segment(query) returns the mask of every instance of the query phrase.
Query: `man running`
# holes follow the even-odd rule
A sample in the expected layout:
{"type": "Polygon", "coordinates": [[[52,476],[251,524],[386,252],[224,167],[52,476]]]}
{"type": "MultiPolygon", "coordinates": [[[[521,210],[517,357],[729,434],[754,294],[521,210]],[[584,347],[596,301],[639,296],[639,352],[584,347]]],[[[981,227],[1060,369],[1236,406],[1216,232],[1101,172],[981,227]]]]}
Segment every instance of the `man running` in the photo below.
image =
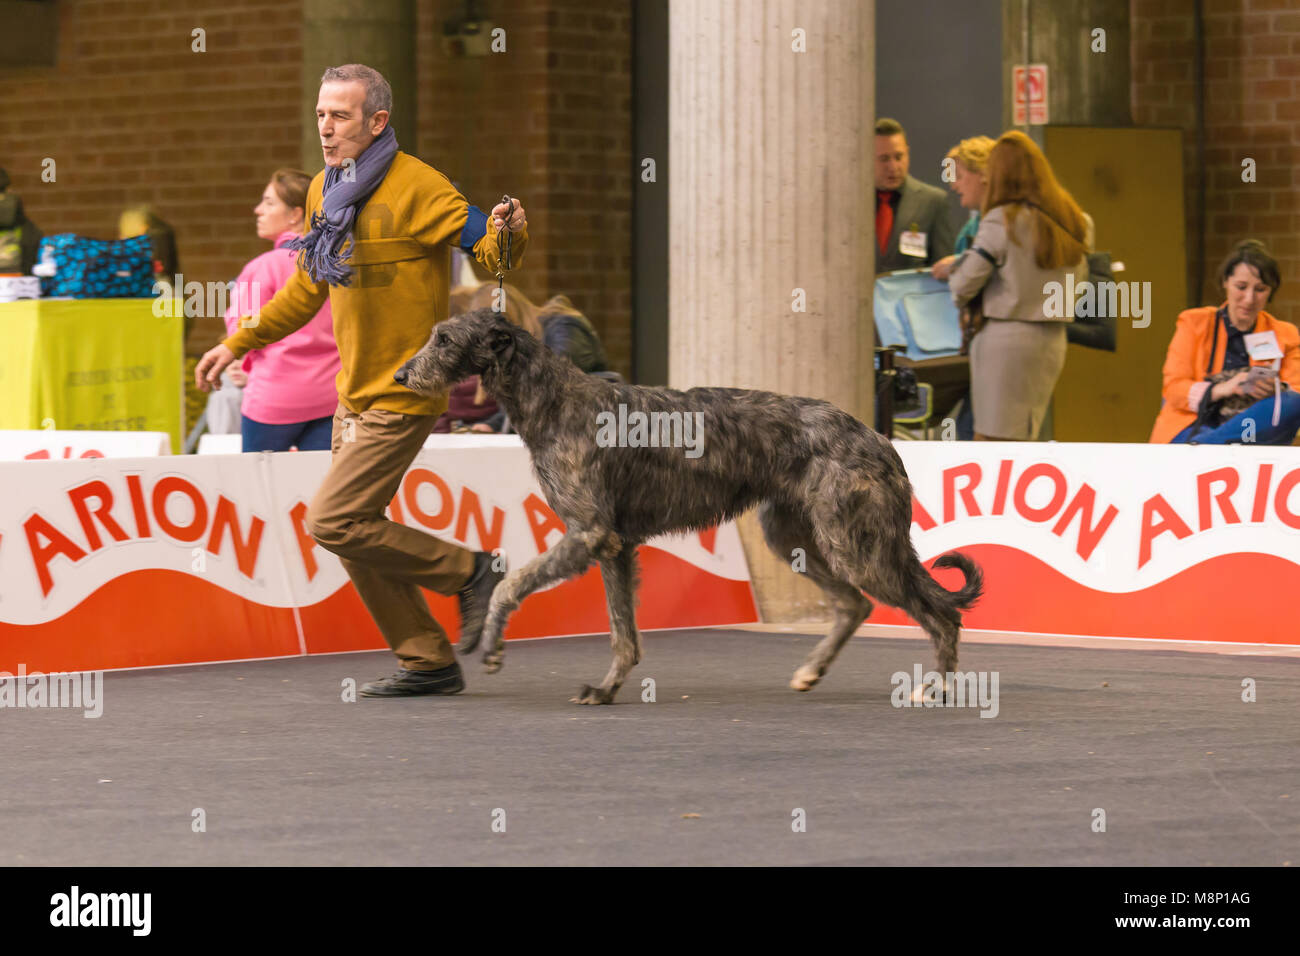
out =
{"type": "Polygon", "coordinates": [[[241,317],[239,331],[203,355],[196,369],[196,385],[204,391],[219,387],[222,370],[247,352],[278,340],[308,323],[328,297],[341,361],[337,384],[340,401],[333,420],[330,469],[308,509],[308,528],[316,543],[338,555],[363,602],[401,663],[398,674],[363,685],[361,695],[384,697],[460,693],[465,681],[445,632],[431,614],[421,588],[460,596],[462,652],[478,644],[492,590],[502,577],[490,554],[469,551],[385,518],[384,511],[447,401],[418,395],[394,381],[394,372],[426,343],[434,324],[448,317],[450,247],[457,246],[495,272],[498,265],[497,231],[504,227],[511,232],[510,265],[517,266],[528,240],[524,207],[516,200],[493,207],[491,223],[439,172],[400,150],[389,122],[391,86],[377,71],[357,63],[325,70],[315,112],[326,168],[312,180],[305,211],[312,230],[287,245],[300,250],[299,269],[256,316],[241,317]]]}

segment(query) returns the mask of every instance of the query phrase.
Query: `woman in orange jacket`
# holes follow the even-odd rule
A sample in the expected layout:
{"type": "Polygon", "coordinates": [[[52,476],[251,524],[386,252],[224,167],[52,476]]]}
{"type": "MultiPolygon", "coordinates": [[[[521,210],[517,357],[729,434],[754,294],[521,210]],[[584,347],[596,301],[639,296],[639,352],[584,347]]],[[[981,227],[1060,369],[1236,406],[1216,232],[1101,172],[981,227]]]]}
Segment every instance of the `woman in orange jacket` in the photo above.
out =
{"type": "Polygon", "coordinates": [[[1149,440],[1153,443],[1256,444],[1284,445],[1292,443],[1300,424],[1300,329],[1263,311],[1281,284],[1277,263],[1257,240],[1246,240],[1238,244],[1219,269],[1227,300],[1220,306],[1191,309],[1180,313],[1163,370],[1163,403],[1149,440]],[[1251,360],[1246,335],[1270,332],[1282,358],[1251,360]],[[1257,401],[1233,415],[1224,415],[1220,404],[1235,395],[1257,401]],[[1211,377],[1236,368],[1239,373],[1212,383],[1211,377]],[[1267,371],[1251,373],[1251,366],[1267,371]]]}

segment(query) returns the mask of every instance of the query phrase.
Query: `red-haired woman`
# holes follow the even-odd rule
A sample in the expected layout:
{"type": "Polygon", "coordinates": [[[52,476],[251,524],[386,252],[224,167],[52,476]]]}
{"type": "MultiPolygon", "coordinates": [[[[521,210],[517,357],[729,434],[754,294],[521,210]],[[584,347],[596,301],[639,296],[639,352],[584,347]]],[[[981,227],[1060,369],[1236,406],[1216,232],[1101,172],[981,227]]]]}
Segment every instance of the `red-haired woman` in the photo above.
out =
{"type": "Polygon", "coordinates": [[[1081,283],[1089,277],[1086,255],[1093,243],[1093,222],[1056,179],[1045,156],[1029,137],[1016,130],[1001,135],[990,153],[986,173],[988,185],[975,242],[956,262],[948,279],[955,304],[963,308],[980,296],[983,321],[970,343],[971,389],[976,440],[1036,440],[1065,360],[1067,324],[1073,320],[1073,302],[1064,301],[1070,273],[1081,283]]]}

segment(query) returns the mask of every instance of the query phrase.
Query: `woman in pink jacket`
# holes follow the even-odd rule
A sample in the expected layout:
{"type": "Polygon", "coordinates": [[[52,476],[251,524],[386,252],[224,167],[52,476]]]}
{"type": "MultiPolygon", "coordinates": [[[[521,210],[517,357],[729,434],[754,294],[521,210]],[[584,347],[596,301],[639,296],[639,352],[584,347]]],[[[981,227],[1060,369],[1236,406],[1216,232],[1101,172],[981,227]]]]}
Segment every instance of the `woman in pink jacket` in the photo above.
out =
{"type": "MultiPolygon", "coordinates": [[[[330,450],[333,416],[338,404],[335,380],[341,364],[334,337],[330,307],[328,301],[306,326],[267,347],[252,351],[244,359],[241,367],[247,378],[242,401],[242,451],[330,450]]],[[[312,177],[302,171],[286,168],[275,171],[255,209],[258,237],[274,242],[275,248],[251,260],[240,273],[232,301],[224,316],[228,335],[235,333],[240,316],[256,314],[288,280],[296,267],[296,253],[281,247],[302,233],[305,222],[305,200],[312,177]]]]}

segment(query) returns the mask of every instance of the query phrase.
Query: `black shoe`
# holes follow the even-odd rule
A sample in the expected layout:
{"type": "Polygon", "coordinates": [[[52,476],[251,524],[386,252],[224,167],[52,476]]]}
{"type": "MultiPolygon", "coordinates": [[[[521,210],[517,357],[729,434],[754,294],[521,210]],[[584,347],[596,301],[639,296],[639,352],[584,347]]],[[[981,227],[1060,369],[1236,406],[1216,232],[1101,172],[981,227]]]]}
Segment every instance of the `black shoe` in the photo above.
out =
{"type": "Polygon", "coordinates": [[[480,642],[493,591],[504,577],[504,571],[495,571],[492,566],[497,557],[487,552],[477,552],[475,556],[475,567],[469,582],[458,593],[461,618],[460,638],[457,646],[461,654],[468,654],[475,650],[480,642]]]}
{"type": "Polygon", "coordinates": [[[465,686],[461,669],[457,661],[438,670],[427,671],[401,670],[395,675],[364,684],[359,691],[362,696],[383,697],[425,695],[449,695],[461,692],[465,686]]]}

